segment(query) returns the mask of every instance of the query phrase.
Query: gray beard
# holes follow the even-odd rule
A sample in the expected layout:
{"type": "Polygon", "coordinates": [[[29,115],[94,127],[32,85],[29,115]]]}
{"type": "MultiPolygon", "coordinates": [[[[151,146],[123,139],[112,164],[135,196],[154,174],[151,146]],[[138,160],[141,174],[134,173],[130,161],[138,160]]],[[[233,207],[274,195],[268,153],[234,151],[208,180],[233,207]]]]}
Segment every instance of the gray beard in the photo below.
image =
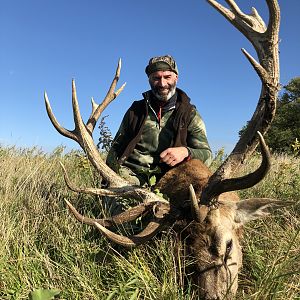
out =
{"type": "Polygon", "coordinates": [[[152,91],[156,98],[161,101],[166,102],[175,94],[176,90],[176,86],[174,86],[169,92],[167,95],[161,95],[156,92],[152,89],[152,91]]]}

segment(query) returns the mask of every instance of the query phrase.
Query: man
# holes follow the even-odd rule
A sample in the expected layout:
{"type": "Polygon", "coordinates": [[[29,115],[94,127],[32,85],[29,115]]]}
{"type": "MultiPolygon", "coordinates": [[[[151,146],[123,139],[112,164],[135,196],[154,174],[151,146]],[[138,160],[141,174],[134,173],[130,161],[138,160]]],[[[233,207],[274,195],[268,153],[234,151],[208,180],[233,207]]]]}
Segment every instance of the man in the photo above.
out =
{"type": "Polygon", "coordinates": [[[202,160],[205,164],[210,165],[212,157],[212,153],[207,140],[205,127],[204,123],[196,109],[190,102],[189,98],[183,91],[176,87],[178,78],[178,69],[175,60],[169,55],[151,58],[145,70],[148,77],[151,89],[143,94],[143,99],[139,101],[135,101],[126,113],[115,137],[107,158],[107,164],[127,180],[134,184],[143,185],[146,183],[150,173],[158,169],[160,170],[158,177],[162,176],[166,171],[184,161],[193,158],[202,160]]]}

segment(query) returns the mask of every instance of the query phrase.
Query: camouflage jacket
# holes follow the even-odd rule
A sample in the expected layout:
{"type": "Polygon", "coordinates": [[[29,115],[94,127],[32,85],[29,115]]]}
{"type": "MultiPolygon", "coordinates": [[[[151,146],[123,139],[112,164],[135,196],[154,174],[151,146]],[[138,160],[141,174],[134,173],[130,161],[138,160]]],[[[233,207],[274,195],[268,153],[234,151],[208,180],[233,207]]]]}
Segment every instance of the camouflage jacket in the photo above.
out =
{"type": "Polygon", "coordinates": [[[188,96],[181,90],[177,88],[175,93],[176,97],[176,105],[172,106],[159,117],[154,106],[151,104],[154,96],[151,91],[143,93],[144,99],[139,101],[135,101],[126,113],[119,128],[107,157],[107,164],[117,172],[121,164],[128,167],[136,173],[146,170],[155,169],[158,165],[164,172],[170,169],[166,165],[160,163],[160,153],[169,147],[187,146],[191,158],[199,159],[209,166],[211,162],[212,154],[207,139],[205,125],[195,106],[191,105],[188,96]]]}

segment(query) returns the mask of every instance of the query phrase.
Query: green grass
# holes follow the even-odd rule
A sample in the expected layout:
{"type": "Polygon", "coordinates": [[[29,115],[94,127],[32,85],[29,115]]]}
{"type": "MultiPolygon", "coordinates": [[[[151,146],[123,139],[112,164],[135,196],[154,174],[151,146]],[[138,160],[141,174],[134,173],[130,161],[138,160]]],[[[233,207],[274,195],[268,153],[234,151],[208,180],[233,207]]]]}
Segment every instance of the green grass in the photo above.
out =
{"type": "MultiPolygon", "coordinates": [[[[101,199],[85,195],[79,195],[67,190],[58,161],[63,161],[73,181],[80,186],[95,186],[100,181],[84,159],[76,152],[63,156],[61,147],[47,155],[36,149],[19,149],[13,148],[0,148],[0,299],[28,299],[29,293],[38,288],[61,290],[59,299],[81,299],[85,300],[106,299],[166,299],[183,300],[198,299],[188,286],[183,292],[184,260],[175,258],[176,246],[173,232],[166,233],[152,242],[132,250],[128,251],[107,242],[94,228],[79,224],[68,212],[63,199],[68,199],[88,215],[97,215],[100,211],[99,204],[101,199]]],[[[274,156],[272,169],[267,178],[253,188],[240,192],[242,198],[258,196],[296,201],[296,205],[278,211],[271,217],[251,223],[246,227],[243,241],[244,265],[241,273],[237,299],[300,299],[300,223],[299,219],[300,203],[300,159],[286,156],[274,156]]],[[[254,156],[239,172],[243,173],[253,169],[259,164],[259,158],[254,156]]]]}

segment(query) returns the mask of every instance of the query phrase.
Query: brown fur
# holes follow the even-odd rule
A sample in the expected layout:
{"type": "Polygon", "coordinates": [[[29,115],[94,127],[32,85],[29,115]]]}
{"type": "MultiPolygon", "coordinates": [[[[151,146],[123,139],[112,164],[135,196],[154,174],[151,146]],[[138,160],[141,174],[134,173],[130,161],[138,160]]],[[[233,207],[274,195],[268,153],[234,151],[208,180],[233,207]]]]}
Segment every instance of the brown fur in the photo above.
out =
{"type": "MultiPolygon", "coordinates": [[[[185,200],[189,200],[189,185],[192,184],[194,188],[197,198],[200,198],[200,196],[204,187],[207,183],[212,173],[208,167],[201,161],[197,159],[192,159],[173,168],[169,171],[161,178],[156,186],[160,191],[162,193],[168,196],[169,198],[175,206],[179,206],[185,200]]],[[[237,193],[233,192],[227,192],[219,196],[219,200],[225,200],[229,198],[233,201],[238,201],[239,199],[237,193]]]]}
{"type": "Polygon", "coordinates": [[[212,174],[208,167],[202,162],[200,160],[192,159],[177,166],[172,169],[165,174],[160,180],[156,186],[162,193],[167,195],[172,202],[180,204],[183,199],[188,201],[189,197],[189,192],[188,187],[192,183],[198,198],[200,196],[203,188],[207,183],[209,178],[212,174]]]}
{"type": "Polygon", "coordinates": [[[173,216],[174,228],[178,235],[180,244],[184,245],[183,249],[186,254],[186,259],[190,259],[190,263],[185,263],[188,267],[186,273],[190,274],[198,290],[200,299],[211,300],[230,299],[234,299],[238,285],[238,272],[242,265],[242,253],[240,244],[240,240],[242,236],[243,225],[252,220],[266,216],[271,212],[273,208],[279,208],[286,205],[286,202],[265,198],[255,198],[245,199],[240,201],[236,192],[227,192],[218,196],[218,201],[217,206],[207,207],[203,205],[199,205],[199,211],[196,209],[191,209],[189,191],[189,185],[192,184],[195,190],[197,199],[199,199],[203,190],[207,183],[212,173],[200,160],[190,160],[172,169],[163,176],[157,185],[161,192],[167,194],[170,200],[170,211],[169,216],[173,216]]]}
{"type": "MultiPolygon", "coordinates": [[[[184,252],[188,257],[192,259],[186,272],[192,274],[192,278],[198,289],[201,299],[221,299],[226,294],[228,298],[223,299],[232,299],[237,289],[237,271],[241,267],[242,255],[239,240],[241,233],[241,227],[234,228],[233,212],[230,207],[220,204],[219,208],[210,210],[207,215],[204,222],[200,223],[194,221],[191,215],[191,210],[189,206],[184,205],[189,199],[189,185],[192,184],[198,199],[200,198],[202,191],[212,173],[206,165],[199,160],[194,159],[181,164],[167,172],[161,179],[156,186],[161,192],[169,197],[171,205],[182,211],[183,219],[177,221],[174,228],[180,237],[181,244],[184,244],[184,252]],[[226,256],[226,244],[231,240],[233,244],[232,255],[235,259],[228,258],[229,265],[233,261],[233,266],[227,268],[223,267],[215,268],[210,267],[215,264],[223,264],[226,256]],[[235,278],[229,279],[228,274],[228,269],[234,274],[235,278]],[[204,273],[203,270],[212,268],[204,273]]],[[[219,200],[226,201],[239,201],[238,195],[234,192],[228,192],[219,196],[219,200]]],[[[200,209],[205,208],[201,206],[200,209]]]]}

